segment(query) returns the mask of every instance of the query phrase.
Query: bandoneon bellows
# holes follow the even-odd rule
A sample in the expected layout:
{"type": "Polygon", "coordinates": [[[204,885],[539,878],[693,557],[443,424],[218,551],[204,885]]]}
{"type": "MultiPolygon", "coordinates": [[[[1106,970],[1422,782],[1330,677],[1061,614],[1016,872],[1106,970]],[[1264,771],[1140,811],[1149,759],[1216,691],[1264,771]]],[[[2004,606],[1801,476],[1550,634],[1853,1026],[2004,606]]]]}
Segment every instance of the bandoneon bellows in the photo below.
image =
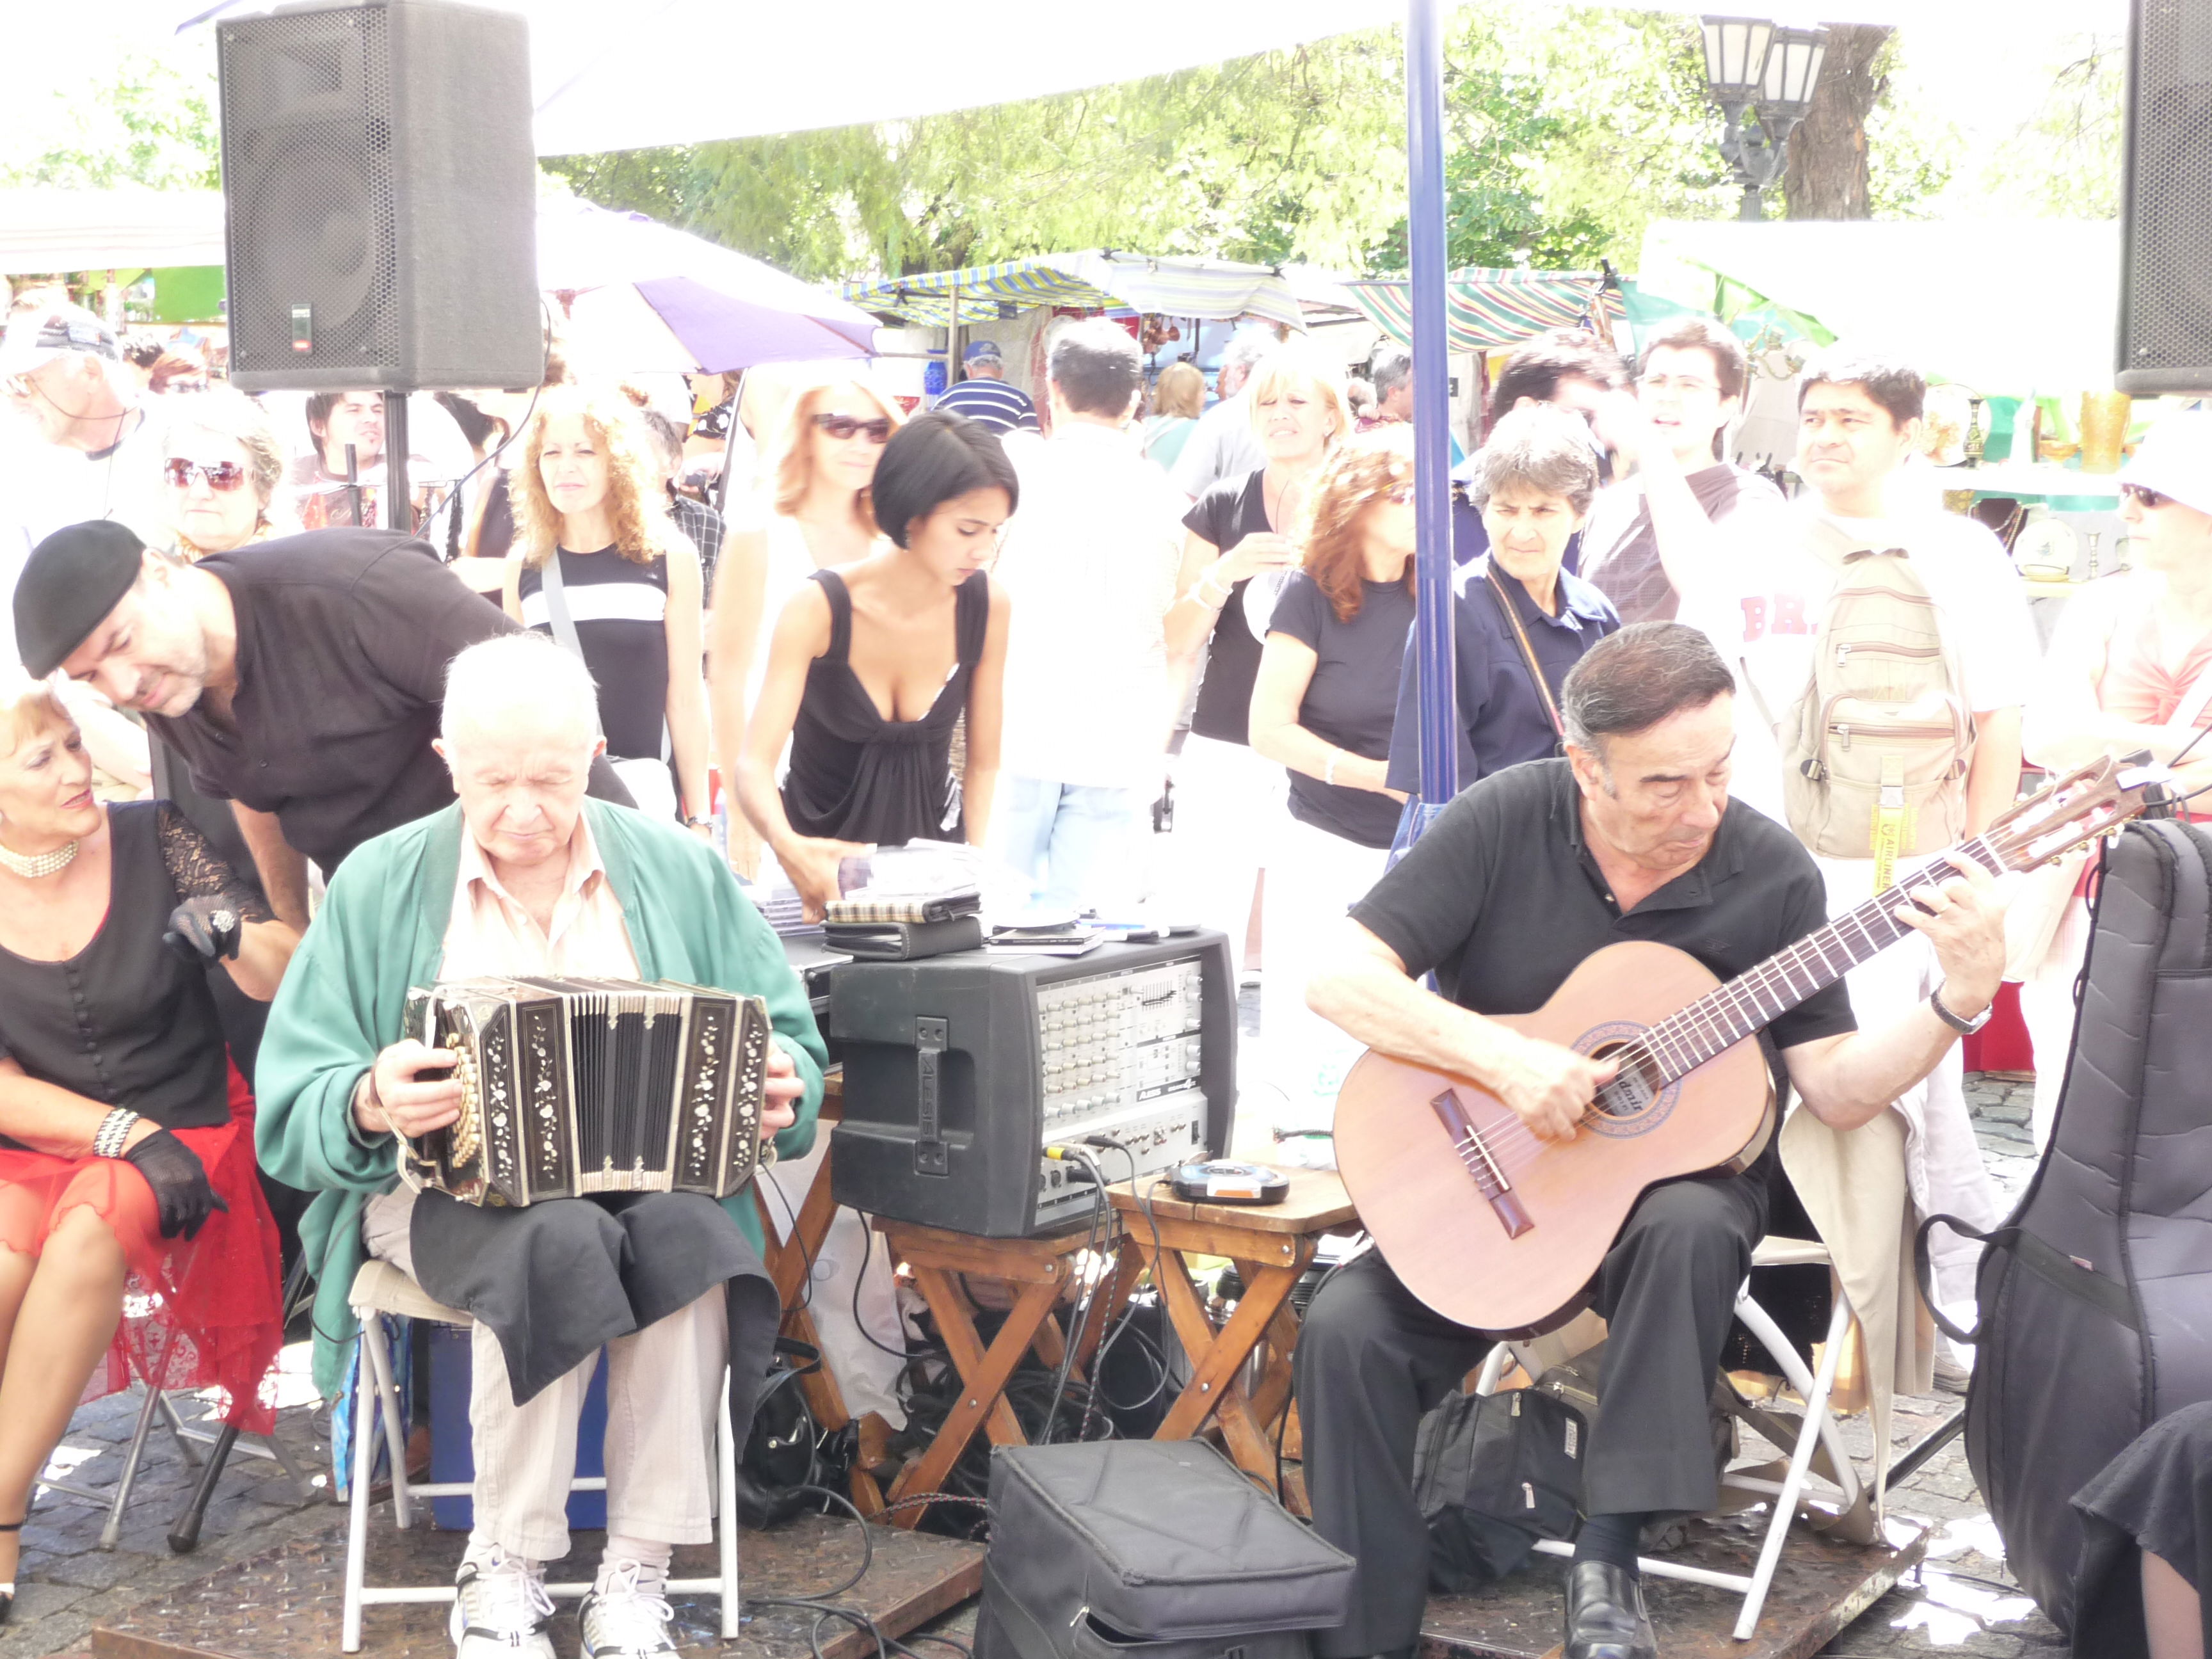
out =
{"type": "Polygon", "coordinates": [[[756,1171],[771,1024],[763,1000],[679,982],[551,978],[472,978],[410,991],[405,1034],[454,1054],[463,1102],[454,1124],[401,1143],[400,1175],[411,1187],[435,1188],[468,1204],[519,1206],[543,1200],[611,1192],[692,1190],[720,1199],[744,1185],[756,1171]]]}

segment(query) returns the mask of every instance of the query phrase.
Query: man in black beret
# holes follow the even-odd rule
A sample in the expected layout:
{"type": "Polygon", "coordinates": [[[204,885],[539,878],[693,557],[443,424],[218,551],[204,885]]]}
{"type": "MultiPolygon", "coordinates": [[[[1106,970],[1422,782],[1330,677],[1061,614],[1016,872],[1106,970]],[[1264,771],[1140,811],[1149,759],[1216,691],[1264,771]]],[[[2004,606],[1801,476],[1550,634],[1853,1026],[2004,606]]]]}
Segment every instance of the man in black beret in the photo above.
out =
{"type": "MultiPolygon", "coordinates": [[[[447,665],[460,650],[516,625],[444,568],[426,544],[391,530],[331,529],[254,544],[185,566],[146,548],[125,526],[106,520],[64,526],[38,544],[15,586],[14,621],[25,668],[36,677],[60,669],[146,717],[150,728],[185,758],[203,792],[230,798],[274,909],[295,927],[307,924],[306,859],[331,872],[361,842],[453,802],[449,771],[431,748],[442,711],[447,665]]],[[[603,759],[594,763],[591,794],[628,805],[628,793],[603,759]]]]}

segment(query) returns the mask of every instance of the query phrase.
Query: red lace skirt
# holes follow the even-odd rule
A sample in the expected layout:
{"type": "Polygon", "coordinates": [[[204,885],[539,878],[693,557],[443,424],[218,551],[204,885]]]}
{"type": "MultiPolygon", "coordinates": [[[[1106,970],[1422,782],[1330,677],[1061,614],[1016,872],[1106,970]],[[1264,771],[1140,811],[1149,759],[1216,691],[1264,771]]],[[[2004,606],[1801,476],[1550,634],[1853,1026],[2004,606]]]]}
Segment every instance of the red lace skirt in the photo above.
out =
{"type": "Polygon", "coordinates": [[[174,1132],[205,1164],[211,1187],[229,1206],[228,1212],[215,1212],[193,1240],[161,1238],[154,1194],[135,1167],[118,1158],[68,1158],[0,1146],[0,1244],[21,1254],[39,1255],[53,1229],[70,1210],[89,1205],[115,1232],[129,1265],[122,1321],[113,1343],[87,1386],[86,1401],[122,1390],[143,1376],[173,1392],[218,1388],[228,1396],[222,1417],[248,1432],[268,1433],[274,1422],[274,1363],[282,1341],[279,1234],[256,1176],[252,1094],[234,1066],[229,1073],[229,1123],[174,1132]]]}

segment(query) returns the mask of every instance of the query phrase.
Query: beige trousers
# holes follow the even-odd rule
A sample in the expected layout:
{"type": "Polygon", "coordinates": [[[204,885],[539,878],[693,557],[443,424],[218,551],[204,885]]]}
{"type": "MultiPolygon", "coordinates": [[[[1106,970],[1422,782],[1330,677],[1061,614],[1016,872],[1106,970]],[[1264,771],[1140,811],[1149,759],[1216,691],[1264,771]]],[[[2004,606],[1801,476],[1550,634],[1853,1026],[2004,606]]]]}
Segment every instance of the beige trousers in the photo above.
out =
{"type": "MultiPolygon", "coordinates": [[[[673,1545],[713,1540],[711,1466],[714,1419],[728,1355],[726,1300],[719,1288],[644,1329],[608,1343],[608,1414],[604,1445],[609,1534],[673,1545]]],[[[565,1507],[574,1474],[579,1420],[596,1357],[556,1380],[524,1405],[514,1404],[499,1341],[487,1326],[472,1326],[471,1419],[476,1471],[472,1545],[496,1544],[509,1553],[538,1562],[558,1560],[569,1552],[565,1507]]],[[[371,1200],[363,1218],[368,1251],[413,1275],[410,1234],[414,1194],[402,1188],[371,1200]]]]}

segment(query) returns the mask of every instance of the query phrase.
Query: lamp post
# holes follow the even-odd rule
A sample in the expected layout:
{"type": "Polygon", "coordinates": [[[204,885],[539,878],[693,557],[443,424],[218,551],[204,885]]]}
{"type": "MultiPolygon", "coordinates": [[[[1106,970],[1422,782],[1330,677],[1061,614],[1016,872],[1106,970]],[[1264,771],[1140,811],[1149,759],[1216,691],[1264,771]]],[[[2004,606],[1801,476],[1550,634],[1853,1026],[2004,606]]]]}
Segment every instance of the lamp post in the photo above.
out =
{"type": "Polygon", "coordinates": [[[1708,89],[1728,122],[1720,148],[1743,191],[1740,218],[1751,222],[1764,219],[1762,195],[1783,173],[1789,137],[1804,118],[1817,85],[1826,48],[1827,31],[1824,27],[1791,27],[1753,17],[1709,14],[1701,19],[1708,89]]]}

